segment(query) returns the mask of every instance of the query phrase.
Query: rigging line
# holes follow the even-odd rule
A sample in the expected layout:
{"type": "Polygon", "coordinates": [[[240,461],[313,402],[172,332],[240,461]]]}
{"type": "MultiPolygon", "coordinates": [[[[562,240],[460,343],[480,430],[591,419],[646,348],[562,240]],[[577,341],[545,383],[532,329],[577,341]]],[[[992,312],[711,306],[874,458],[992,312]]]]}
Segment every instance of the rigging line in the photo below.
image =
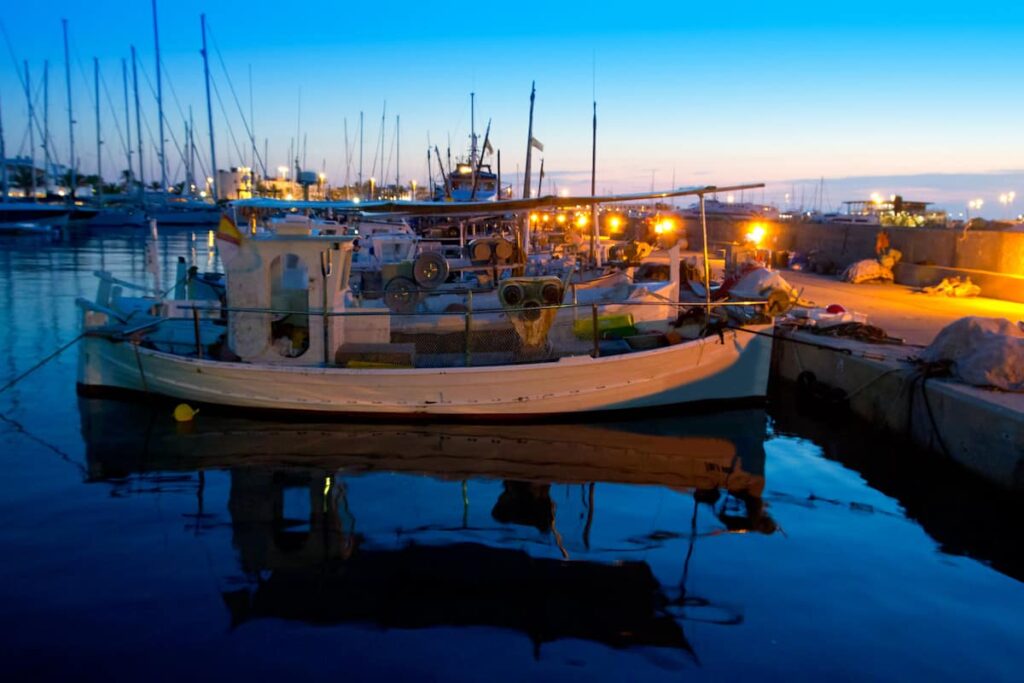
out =
{"type": "Polygon", "coordinates": [[[80,333],[75,338],[59,347],[44,358],[25,371],[9,381],[0,389],[0,394],[2,394],[22,380],[58,356],[85,336],[85,333],[80,333]]]}
{"type": "MultiPolygon", "coordinates": [[[[387,180],[390,174],[391,166],[392,159],[394,151],[394,138],[392,141],[392,145],[388,147],[388,152],[387,165],[383,167],[382,174],[382,184],[386,184],[386,180],[387,180]]],[[[397,125],[396,128],[397,131],[397,125]]]]}
{"type": "MultiPolygon", "coordinates": [[[[2,33],[8,49],[9,56],[11,57],[15,72],[22,90],[24,90],[25,82],[12,42],[5,26],[4,22],[0,19],[0,33],[2,33]]],[[[51,162],[56,164],[59,159],[54,146],[52,135],[46,140],[51,152],[51,162]]],[[[33,111],[33,119],[42,139],[43,138],[42,127],[33,111]]]]}
{"type": "Polygon", "coordinates": [[[5,42],[7,46],[9,55],[11,58],[13,66],[22,90],[24,90],[25,84],[24,78],[21,69],[20,63],[13,48],[13,44],[6,29],[4,22],[0,19],[0,32],[2,32],[5,42]]]}
{"type": "MultiPolygon", "coordinates": [[[[380,148],[383,140],[384,132],[383,114],[382,117],[382,122],[374,149],[374,160],[371,169],[370,177],[375,177],[376,175],[378,156],[378,151],[380,148]]],[[[384,161],[381,154],[380,162],[382,171],[384,161]]]]}
{"type": "Polygon", "coordinates": [[[16,420],[0,413],[0,419],[12,427],[17,432],[58,455],[61,459],[76,467],[83,476],[87,476],[88,472],[87,467],[81,463],[75,460],[65,451],[30,432],[26,427],[16,420]]]}
{"type": "Polygon", "coordinates": [[[229,119],[226,108],[225,108],[218,88],[214,79],[211,78],[211,84],[215,93],[227,126],[228,130],[237,153],[240,159],[244,159],[244,155],[242,154],[229,119]]]}
{"type": "MultiPolygon", "coordinates": [[[[173,127],[168,125],[166,129],[179,156],[179,160],[183,160],[185,155],[181,145],[179,144],[173,127]]],[[[139,64],[139,68],[150,91],[154,98],[156,98],[156,91],[143,65],[139,64]]],[[[143,120],[146,122],[146,126],[151,138],[151,142],[158,141],[152,133],[147,120],[143,116],[143,120]]],[[[159,145],[154,142],[154,153],[159,160],[159,145]]]]}
{"type": "MultiPolygon", "coordinates": [[[[179,101],[169,73],[165,66],[162,68],[162,74],[168,85],[174,102],[182,121],[186,121],[188,120],[179,101]]],[[[165,115],[165,121],[168,119],[165,115]]],[[[162,59],[160,63],[163,63],[162,59]]]]}
{"type": "Polygon", "coordinates": [[[229,72],[219,49],[219,46],[208,21],[206,25],[208,35],[216,53],[222,69],[227,79],[230,91],[237,107],[247,135],[249,140],[255,151],[256,157],[265,173],[266,169],[264,161],[261,157],[258,149],[256,149],[254,134],[246,117],[235,89],[229,72]]]}
{"type": "Polygon", "coordinates": [[[127,156],[128,150],[118,117],[105,79],[101,71],[100,74],[100,82],[105,95],[110,113],[114,120],[115,125],[121,144],[122,150],[127,156]]]}

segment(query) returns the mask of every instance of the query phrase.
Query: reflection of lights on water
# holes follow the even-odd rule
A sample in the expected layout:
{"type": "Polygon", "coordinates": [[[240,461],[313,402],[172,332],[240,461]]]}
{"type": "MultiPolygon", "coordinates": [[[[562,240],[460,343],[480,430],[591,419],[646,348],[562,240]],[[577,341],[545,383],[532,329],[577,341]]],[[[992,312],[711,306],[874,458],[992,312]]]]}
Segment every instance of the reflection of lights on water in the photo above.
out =
{"type": "Polygon", "coordinates": [[[212,249],[215,244],[215,234],[213,230],[208,230],[208,236],[207,243],[208,247],[212,249]]]}

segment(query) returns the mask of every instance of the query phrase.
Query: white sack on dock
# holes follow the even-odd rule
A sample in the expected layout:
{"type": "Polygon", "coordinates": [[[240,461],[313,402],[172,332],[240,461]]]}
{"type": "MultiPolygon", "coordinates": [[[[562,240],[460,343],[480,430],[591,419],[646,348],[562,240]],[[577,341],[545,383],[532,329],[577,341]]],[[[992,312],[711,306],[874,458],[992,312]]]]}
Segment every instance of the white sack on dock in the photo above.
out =
{"type": "Polygon", "coordinates": [[[893,272],[890,268],[883,265],[876,259],[865,259],[850,264],[843,272],[840,277],[841,280],[855,284],[859,284],[867,282],[884,281],[890,282],[894,281],[894,276],[893,272]]]}
{"type": "Polygon", "coordinates": [[[972,316],[960,319],[943,328],[932,343],[921,354],[921,359],[927,362],[952,361],[952,375],[963,383],[976,386],[993,387],[1012,392],[1024,392],[1024,330],[1021,323],[1015,324],[1008,320],[1000,318],[988,318],[972,316]]]}
{"type": "Polygon", "coordinates": [[[759,268],[744,275],[729,291],[731,296],[740,299],[766,299],[772,291],[780,289],[795,298],[795,290],[777,271],[770,271],[763,268],[759,268]]]}

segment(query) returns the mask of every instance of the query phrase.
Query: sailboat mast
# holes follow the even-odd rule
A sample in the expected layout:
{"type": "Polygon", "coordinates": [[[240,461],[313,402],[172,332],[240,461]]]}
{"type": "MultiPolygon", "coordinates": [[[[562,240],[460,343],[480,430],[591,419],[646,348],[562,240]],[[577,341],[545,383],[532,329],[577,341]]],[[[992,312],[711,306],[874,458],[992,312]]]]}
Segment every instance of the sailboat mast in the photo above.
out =
{"type": "Polygon", "coordinates": [[[8,169],[5,144],[2,121],[2,104],[0,104],[0,168],[0,176],[2,176],[2,189],[3,195],[0,199],[4,204],[8,201],[9,188],[8,169]]]}
{"type": "Polygon", "coordinates": [[[213,123],[212,104],[210,88],[210,78],[208,62],[208,55],[206,37],[206,31],[205,14],[201,14],[202,48],[202,54],[204,66],[205,87],[207,103],[209,135],[210,140],[211,174],[212,180],[211,191],[214,202],[218,201],[218,177],[215,150],[215,143],[213,123]]]}
{"type": "Polygon", "coordinates": [[[138,86],[137,61],[135,48],[132,44],[131,52],[135,109],[139,173],[138,176],[140,199],[144,201],[145,197],[144,162],[144,149],[142,140],[141,113],[138,86]]]}
{"type": "Polygon", "coordinates": [[[36,190],[37,192],[35,161],[34,132],[33,127],[34,115],[29,68],[27,60],[23,61],[25,77],[25,91],[28,107],[29,148],[30,170],[32,201],[36,201],[36,190]]]}
{"type": "Polygon", "coordinates": [[[125,117],[126,141],[126,151],[128,176],[126,180],[126,194],[127,192],[129,183],[131,182],[132,168],[132,156],[131,137],[130,114],[128,92],[127,65],[126,60],[122,57],[122,74],[125,117]]]}
{"type": "Polygon", "coordinates": [[[396,163],[395,186],[396,196],[399,192],[400,182],[400,116],[396,114],[396,127],[395,131],[396,139],[396,163]]]}
{"type": "Polygon", "coordinates": [[[364,112],[360,111],[359,136],[359,156],[358,179],[358,196],[362,198],[363,178],[363,156],[364,134],[364,112]]]}
{"type": "Polygon", "coordinates": [[[48,84],[49,80],[48,75],[48,60],[44,60],[44,69],[43,130],[44,173],[43,174],[44,194],[49,194],[49,178],[51,170],[50,155],[48,118],[49,105],[48,84]]]}
{"type": "Polygon", "coordinates": [[[253,181],[253,176],[255,172],[257,160],[257,152],[255,132],[252,77],[252,67],[250,63],[248,67],[250,122],[251,159],[250,170],[250,184],[254,190],[255,184],[253,181]]]}
{"type": "Polygon", "coordinates": [[[386,128],[385,124],[386,116],[386,99],[383,105],[380,133],[380,187],[387,183],[386,182],[384,166],[385,162],[385,146],[386,128]]]}
{"type": "Polygon", "coordinates": [[[74,196],[77,183],[77,176],[74,143],[73,124],[72,98],[71,81],[71,74],[68,42],[67,19],[62,19],[63,36],[65,60],[69,137],[69,158],[70,176],[69,201],[73,203],[74,196]]]}
{"type": "MultiPolygon", "coordinates": [[[[602,263],[600,251],[600,234],[598,216],[598,208],[596,203],[591,205],[591,255],[596,267],[601,267],[602,263]]],[[[592,158],[591,181],[591,197],[596,196],[596,149],[597,117],[596,98],[593,102],[592,135],[592,158]]]]}
{"type": "Polygon", "coordinates": [[[99,67],[98,58],[94,57],[94,79],[95,101],[96,131],[97,167],[97,173],[99,189],[99,200],[101,206],[103,199],[103,183],[101,153],[102,140],[101,135],[100,102],[99,73],[99,67]]]}
{"type": "Polygon", "coordinates": [[[345,149],[345,173],[344,177],[345,191],[345,196],[346,200],[351,199],[350,188],[350,173],[351,161],[349,141],[347,127],[347,117],[343,117],[343,129],[345,149]]]}
{"type": "Polygon", "coordinates": [[[535,82],[533,82],[531,87],[527,147],[524,174],[523,198],[530,198],[530,193],[531,165],[533,138],[532,132],[535,95],[535,82]]]}
{"type": "Polygon", "coordinates": [[[190,162],[190,138],[189,121],[185,120],[183,123],[184,127],[184,142],[185,146],[184,163],[185,176],[182,188],[182,195],[190,189],[191,176],[191,170],[189,166],[190,162]]]}
{"type": "Polygon", "coordinates": [[[192,108],[190,105],[189,110],[188,140],[189,176],[187,181],[189,194],[193,193],[195,185],[195,152],[194,129],[194,122],[192,108]]]}
{"type": "Polygon", "coordinates": [[[164,123],[162,92],[162,64],[160,54],[157,14],[157,0],[152,0],[152,7],[156,65],[157,98],[158,112],[159,150],[160,158],[161,192],[166,192],[167,188],[164,123]]]}

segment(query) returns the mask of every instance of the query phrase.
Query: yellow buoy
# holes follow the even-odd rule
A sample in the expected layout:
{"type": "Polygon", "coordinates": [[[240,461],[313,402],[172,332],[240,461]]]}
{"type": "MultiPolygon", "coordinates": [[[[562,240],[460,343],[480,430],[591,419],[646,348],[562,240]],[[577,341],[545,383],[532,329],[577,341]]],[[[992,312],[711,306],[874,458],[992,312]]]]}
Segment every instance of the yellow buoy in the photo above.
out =
{"type": "Polygon", "coordinates": [[[178,422],[190,422],[199,411],[184,403],[181,403],[176,406],[173,413],[174,419],[178,422]]]}

